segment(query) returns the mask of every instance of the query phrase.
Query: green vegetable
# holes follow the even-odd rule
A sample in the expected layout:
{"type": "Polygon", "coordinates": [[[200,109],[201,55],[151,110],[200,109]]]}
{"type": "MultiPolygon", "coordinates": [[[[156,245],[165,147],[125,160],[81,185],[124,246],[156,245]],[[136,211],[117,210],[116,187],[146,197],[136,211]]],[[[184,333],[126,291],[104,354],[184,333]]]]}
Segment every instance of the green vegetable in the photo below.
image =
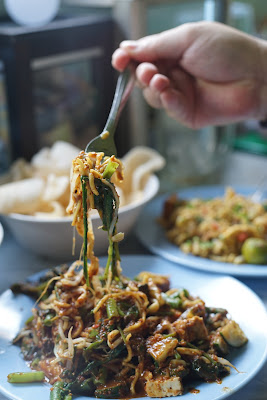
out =
{"type": "MultiPolygon", "coordinates": [[[[216,363],[215,359],[214,361],[213,359],[208,353],[204,352],[203,352],[203,356],[207,358],[210,362],[210,363],[215,365],[216,363]]],[[[189,348],[196,349],[202,351],[199,348],[191,343],[188,342],[187,345],[189,348]]]]}
{"type": "Polygon", "coordinates": [[[179,292],[176,292],[168,296],[165,292],[161,293],[163,300],[164,298],[165,303],[169,305],[171,308],[178,309],[182,306],[182,300],[181,300],[179,292]]]}
{"type": "Polygon", "coordinates": [[[26,383],[37,382],[41,382],[44,380],[45,376],[44,372],[40,371],[32,371],[30,372],[21,372],[11,373],[7,376],[9,384],[10,383],[26,383]]]}
{"type": "Polygon", "coordinates": [[[126,338],[122,329],[118,326],[119,327],[117,327],[119,331],[124,342],[125,344],[126,342],[126,338]]]}
{"type": "Polygon", "coordinates": [[[96,329],[92,329],[89,334],[89,338],[92,339],[96,337],[99,333],[100,332],[96,329]]]}
{"type": "Polygon", "coordinates": [[[40,361],[40,360],[38,357],[34,359],[31,364],[31,367],[34,368],[37,366],[38,366],[38,365],[40,361]]]}
{"type": "Polygon", "coordinates": [[[34,316],[33,315],[31,316],[26,320],[25,325],[27,325],[31,323],[34,319],[34,316]]]}
{"type": "Polygon", "coordinates": [[[183,295],[187,298],[189,298],[189,293],[187,289],[183,289],[183,295]]]}
{"type": "Polygon", "coordinates": [[[103,178],[106,179],[110,179],[112,176],[114,172],[115,172],[119,165],[118,163],[110,161],[107,165],[103,173],[103,178]]]}
{"type": "Polygon", "coordinates": [[[103,366],[105,364],[117,358],[125,349],[125,345],[126,344],[122,343],[115,348],[109,351],[107,355],[101,360],[94,360],[88,363],[84,369],[80,374],[80,376],[86,376],[91,373],[94,372],[96,376],[98,369],[103,366]]]}
{"type": "Polygon", "coordinates": [[[55,316],[55,314],[53,313],[48,313],[45,317],[44,321],[43,322],[45,326],[52,326],[53,320],[55,316]]]}
{"type": "Polygon", "coordinates": [[[94,384],[97,385],[101,384],[104,385],[106,383],[107,379],[107,370],[104,366],[103,368],[100,368],[97,377],[94,378],[94,384]]]}
{"type": "Polygon", "coordinates": [[[109,297],[106,303],[106,309],[108,318],[110,319],[114,317],[119,317],[119,313],[117,307],[117,305],[115,299],[113,297],[109,297]]]}
{"type": "Polygon", "coordinates": [[[118,210],[119,204],[116,203],[116,199],[113,192],[112,188],[111,188],[115,186],[110,182],[111,187],[108,186],[99,179],[95,179],[95,185],[97,190],[99,194],[98,196],[94,195],[95,208],[97,209],[100,217],[102,219],[103,225],[102,229],[107,231],[109,240],[108,254],[108,258],[106,266],[104,276],[107,280],[108,275],[110,269],[112,274],[112,279],[119,276],[117,269],[117,262],[120,258],[118,246],[118,243],[112,241],[112,236],[116,234],[116,225],[118,217],[118,210]]]}
{"type": "Polygon", "coordinates": [[[115,348],[109,351],[108,355],[107,356],[107,360],[106,358],[105,362],[108,362],[118,357],[122,352],[125,348],[125,347],[124,343],[122,343],[115,348]]]}
{"type": "Polygon", "coordinates": [[[128,392],[128,384],[125,382],[115,382],[108,386],[98,387],[95,391],[95,396],[99,398],[121,398],[122,396],[126,396],[128,392]]]}
{"type": "Polygon", "coordinates": [[[90,377],[90,378],[82,380],[81,379],[77,379],[66,386],[74,393],[77,394],[84,394],[88,396],[93,395],[95,388],[95,386],[93,382],[93,378],[90,377]]]}
{"type": "Polygon", "coordinates": [[[91,343],[87,348],[83,350],[83,355],[85,359],[86,360],[87,360],[89,356],[90,358],[90,354],[92,350],[100,347],[103,342],[103,340],[98,340],[96,341],[91,343]]]}
{"type": "Polygon", "coordinates": [[[53,386],[50,392],[50,400],[61,400],[63,398],[64,382],[62,381],[57,381],[53,386]]]}
{"type": "Polygon", "coordinates": [[[95,387],[92,381],[92,378],[90,378],[88,379],[83,381],[80,385],[80,387],[74,392],[81,393],[86,393],[88,395],[93,394],[95,387]]]}
{"type": "Polygon", "coordinates": [[[69,392],[69,388],[66,387],[69,386],[62,381],[57,381],[53,386],[51,391],[50,392],[50,400],[72,400],[72,396],[69,392]]]}
{"type": "Polygon", "coordinates": [[[214,307],[205,307],[206,312],[209,314],[216,314],[221,313],[219,314],[227,315],[228,311],[226,309],[214,307]]]}
{"type": "Polygon", "coordinates": [[[192,203],[188,201],[186,204],[186,207],[189,208],[194,208],[195,207],[193,203],[192,205],[192,203]]]}
{"type": "Polygon", "coordinates": [[[100,360],[94,360],[87,364],[87,365],[81,373],[80,375],[83,376],[85,376],[92,372],[93,370],[99,367],[102,363],[100,360]]]}
{"type": "Polygon", "coordinates": [[[243,208],[244,207],[240,204],[234,204],[232,208],[235,213],[239,213],[243,208]]]}
{"type": "Polygon", "coordinates": [[[267,241],[259,238],[250,238],[246,239],[242,246],[241,251],[242,254],[246,262],[252,264],[267,264],[267,241]]]}
{"type": "Polygon", "coordinates": [[[212,241],[200,241],[200,243],[199,244],[201,248],[205,249],[209,249],[213,248],[214,244],[212,241]]]}
{"type": "Polygon", "coordinates": [[[95,185],[99,195],[94,195],[94,199],[95,207],[98,211],[103,223],[103,228],[101,229],[108,231],[108,232],[113,234],[114,225],[114,221],[115,213],[114,215],[115,207],[115,203],[116,201],[112,189],[101,181],[100,179],[95,179],[95,185]],[[110,232],[111,228],[112,232],[110,232]]]}
{"type": "Polygon", "coordinates": [[[226,367],[222,364],[218,362],[210,363],[205,362],[203,358],[197,358],[193,360],[191,364],[191,368],[196,374],[202,378],[207,381],[216,381],[216,379],[228,374],[228,371],[226,367]]]}

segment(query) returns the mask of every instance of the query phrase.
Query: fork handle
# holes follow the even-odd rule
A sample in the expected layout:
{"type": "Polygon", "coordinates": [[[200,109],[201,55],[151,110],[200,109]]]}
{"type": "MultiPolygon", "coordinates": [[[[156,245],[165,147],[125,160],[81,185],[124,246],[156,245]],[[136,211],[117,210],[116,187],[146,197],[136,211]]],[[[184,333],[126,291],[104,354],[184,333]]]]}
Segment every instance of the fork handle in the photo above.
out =
{"type": "Polygon", "coordinates": [[[119,118],[121,112],[125,105],[134,86],[135,82],[135,65],[131,62],[128,67],[120,74],[118,78],[116,87],[113,101],[109,115],[105,126],[103,131],[109,131],[110,136],[114,136],[115,131],[119,118]]]}

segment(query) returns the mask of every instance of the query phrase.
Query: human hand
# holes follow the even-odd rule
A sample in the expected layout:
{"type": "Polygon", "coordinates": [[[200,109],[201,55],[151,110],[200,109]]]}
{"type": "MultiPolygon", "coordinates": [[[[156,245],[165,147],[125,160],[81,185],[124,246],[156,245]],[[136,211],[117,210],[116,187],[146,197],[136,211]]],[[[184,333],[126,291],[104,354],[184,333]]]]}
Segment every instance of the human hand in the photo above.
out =
{"type": "Polygon", "coordinates": [[[210,125],[222,125],[252,118],[259,119],[266,119],[267,115],[267,46],[266,42],[219,23],[205,22],[185,24],[173,29],[158,34],[145,37],[136,41],[124,41],[113,54],[112,63],[115,68],[120,71],[124,69],[132,58],[139,63],[136,72],[137,82],[143,90],[144,97],[151,106],[165,109],[168,114],[185,125],[195,129],[210,125]]]}

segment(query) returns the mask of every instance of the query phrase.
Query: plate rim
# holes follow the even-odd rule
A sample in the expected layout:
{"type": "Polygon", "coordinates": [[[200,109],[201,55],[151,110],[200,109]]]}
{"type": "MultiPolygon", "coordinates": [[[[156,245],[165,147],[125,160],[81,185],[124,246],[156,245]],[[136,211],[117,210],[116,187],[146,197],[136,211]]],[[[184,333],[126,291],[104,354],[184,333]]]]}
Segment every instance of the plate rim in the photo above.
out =
{"type": "MultiPolygon", "coordinates": [[[[218,396],[214,397],[213,400],[225,399],[245,386],[251,381],[260,370],[266,362],[267,356],[267,330],[264,336],[265,340],[263,346],[264,344],[264,350],[260,361],[252,372],[249,372],[249,374],[245,379],[235,385],[233,389],[228,392],[223,392],[218,396]]],[[[234,277],[229,275],[216,275],[207,272],[206,274],[211,281],[221,280],[226,278],[231,280],[235,284],[249,292],[254,299],[264,315],[265,324],[267,324],[267,311],[263,302],[258,295],[249,287],[244,283],[240,281],[234,277]]],[[[163,260],[156,255],[132,254],[127,254],[122,257],[127,263],[127,260],[131,259],[136,262],[148,262],[152,263],[160,260],[170,265],[170,268],[173,268],[174,272],[178,274],[178,270],[176,269],[176,265],[168,260],[163,260]]],[[[0,383],[0,390],[7,398],[14,399],[22,400],[22,398],[15,395],[4,389],[0,383]]],[[[28,278],[33,279],[39,276],[44,273],[48,269],[44,269],[29,276],[28,278]]],[[[204,275],[198,271],[192,271],[184,270],[185,274],[204,275]]],[[[82,396],[77,398],[77,400],[83,400],[94,399],[91,397],[84,397],[82,396]]],[[[5,293],[11,289],[8,289],[0,295],[0,302],[5,293]]],[[[104,262],[107,257],[100,257],[100,262],[104,262]]],[[[173,399],[178,400],[178,396],[174,396],[173,399]]],[[[144,400],[147,398],[139,398],[144,400]]]]}
{"type": "Polygon", "coordinates": [[[228,274],[234,276],[260,278],[267,277],[267,265],[245,264],[241,264],[239,265],[231,263],[221,262],[185,253],[176,246],[167,240],[162,229],[159,224],[154,221],[160,216],[153,213],[152,211],[153,219],[148,218],[151,213],[150,211],[153,206],[155,208],[163,205],[163,201],[169,196],[173,194],[178,194],[186,197],[188,192],[198,192],[217,191],[224,192],[227,187],[230,187],[239,192],[253,193],[257,186],[249,185],[202,185],[198,186],[194,186],[178,189],[161,194],[150,201],[141,212],[135,227],[135,233],[138,239],[143,245],[146,248],[155,254],[176,264],[184,267],[216,274],[228,274]],[[150,224],[156,233],[160,235],[162,245],[161,247],[158,243],[153,243],[151,239],[151,235],[147,234],[148,228],[150,224]],[[144,228],[144,227],[146,227],[146,234],[144,228]],[[163,246],[166,245],[166,250],[163,246]]]}
{"type": "Polygon", "coordinates": [[[0,246],[2,244],[4,237],[4,229],[2,224],[0,222],[0,246]]]}

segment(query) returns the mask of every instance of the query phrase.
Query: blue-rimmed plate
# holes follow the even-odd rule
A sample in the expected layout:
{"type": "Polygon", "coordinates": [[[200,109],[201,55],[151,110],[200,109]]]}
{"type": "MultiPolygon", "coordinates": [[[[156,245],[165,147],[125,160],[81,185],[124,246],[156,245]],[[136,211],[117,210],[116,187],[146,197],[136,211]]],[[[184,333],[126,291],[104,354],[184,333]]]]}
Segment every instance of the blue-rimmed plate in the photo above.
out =
{"type": "MultiPolygon", "coordinates": [[[[164,202],[170,194],[165,194],[154,199],[144,208],[137,223],[136,232],[138,237],[144,246],[148,248],[151,252],[171,261],[192,268],[210,272],[228,274],[236,276],[259,277],[267,277],[267,265],[260,265],[244,264],[238,265],[230,263],[220,262],[184,253],[175,245],[167,240],[164,230],[157,221],[161,214],[164,202]]],[[[180,198],[188,199],[199,198],[206,199],[216,197],[222,197],[225,192],[225,186],[200,186],[191,188],[183,189],[178,192],[180,198]]],[[[251,195],[255,192],[255,188],[242,187],[234,186],[233,189],[237,192],[244,195],[251,195]]]]}
{"type": "Polygon", "coordinates": [[[3,227],[1,223],[0,224],[0,246],[3,240],[4,234],[4,232],[3,227]]]}
{"type": "MultiPolygon", "coordinates": [[[[133,277],[141,271],[145,270],[170,276],[172,287],[186,288],[194,295],[198,295],[205,301],[207,306],[222,307],[226,308],[232,316],[240,325],[249,339],[247,345],[235,351],[229,359],[241,373],[232,370],[230,375],[224,378],[221,384],[215,383],[208,384],[204,382],[191,382],[189,387],[194,387],[201,391],[196,395],[188,391],[181,397],[174,397],[173,400],[179,400],[183,398],[187,400],[213,400],[223,399],[236,392],[251,380],[264,364],[267,354],[267,315],[263,304],[256,294],[243,284],[232,277],[214,275],[182,268],[162,258],[154,256],[122,256],[122,265],[124,274],[133,277]]],[[[7,382],[7,375],[11,372],[20,372],[29,370],[21,355],[18,347],[10,343],[30,315],[33,302],[27,296],[21,295],[14,296],[8,289],[0,298],[0,391],[10,399],[23,400],[49,400],[50,386],[44,383],[26,384],[11,384],[7,382]]],[[[255,399],[262,389],[259,381],[255,379],[249,386],[255,399]]],[[[88,397],[75,397],[76,400],[88,400],[88,397]]],[[[101,264],[104,265],[103,258],[101,264]]]]}

